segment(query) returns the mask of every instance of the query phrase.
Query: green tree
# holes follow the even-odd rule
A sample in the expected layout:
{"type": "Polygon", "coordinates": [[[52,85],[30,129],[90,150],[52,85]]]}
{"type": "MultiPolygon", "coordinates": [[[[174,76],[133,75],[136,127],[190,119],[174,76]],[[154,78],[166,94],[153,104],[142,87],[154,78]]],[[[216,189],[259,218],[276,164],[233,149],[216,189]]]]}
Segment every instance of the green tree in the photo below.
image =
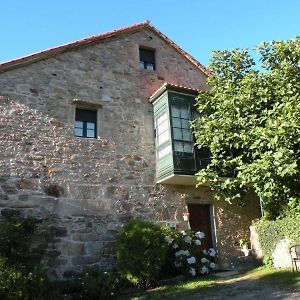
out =
{"type": "Polygon", "coordinates": [[[262,199],[267,218],[276,218],[286,205],[299,205],[300,193],[300,98],[300,37],[287,41],[275,41],[261,44],[256,50],[260,58],[261,65],[258,69],[248,50],[215,51],[210,65],[213,75],[207,80],[211,88],[209,92],[200,92],[196,100],[200,116],[193,124],[198,148],[208,148],[211,153],[211,162],[206,169],[200,170],[197,175],[199,183],[210,181],[215,197],[233,203],[243,203],[243,195],[251,189],[262,199]]]}

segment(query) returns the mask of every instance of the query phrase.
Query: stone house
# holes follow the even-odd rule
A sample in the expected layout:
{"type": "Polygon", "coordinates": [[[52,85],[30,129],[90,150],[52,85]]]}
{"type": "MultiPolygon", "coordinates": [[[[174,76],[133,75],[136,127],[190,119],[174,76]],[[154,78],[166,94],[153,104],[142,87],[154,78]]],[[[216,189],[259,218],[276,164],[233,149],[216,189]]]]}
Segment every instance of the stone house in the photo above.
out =
{"type": "Polygon", "coordinates": [[[96,264],[106,269],[114,265],[115,237],[123,224],[136,217],[147,219],[165,225],[204,231],[206,235],[205,246],[217,248],[219,267],[225,268],[238,262],[239,250],[237,245],[240,238],[249,238],[249,227],[252,220],[260,215],[258,203],[250,194],[245,208],[238,208],[214,200],[208,186],[195,187],[195,171],[206,165],[208,157],[194,147],[189,121],[195,114],[193,102],[198,90],[207,90],[205,81],[210,72],[196,60],[148,22],[144,22],[91,37],[0,64],[0,208],[2,216],[12,210],[18,210],[28,216],[35,216],[47,225],[48,234],[44,262],[52,276],[58,278],[67,278],[87,265],[96,264]]]}

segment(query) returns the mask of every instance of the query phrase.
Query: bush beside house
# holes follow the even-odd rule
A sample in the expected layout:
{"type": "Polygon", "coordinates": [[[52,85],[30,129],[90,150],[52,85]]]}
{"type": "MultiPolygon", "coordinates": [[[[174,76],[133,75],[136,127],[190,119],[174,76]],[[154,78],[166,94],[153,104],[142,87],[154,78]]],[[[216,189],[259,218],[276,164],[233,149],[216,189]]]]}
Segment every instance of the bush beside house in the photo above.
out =
{"type": "Polygon", "coordinates": [[[295,206],[290,208],[290,210],[282,217],[272,221],[263,219],[254,224],[255,229],[258,234],[259,239],[259,243],[263,254],[264,263],[269,264],[280,267],[287,266],[286,264],[277,263],[278,260],[276,252],[277,252],[278,247],[286,248],[280,251],[281,260],[290,261],[289,250],[292,245],[300,244],[300,206],[295,206]],[[284,258],[282,253],[285,252],[288,257],[284,258]]]}

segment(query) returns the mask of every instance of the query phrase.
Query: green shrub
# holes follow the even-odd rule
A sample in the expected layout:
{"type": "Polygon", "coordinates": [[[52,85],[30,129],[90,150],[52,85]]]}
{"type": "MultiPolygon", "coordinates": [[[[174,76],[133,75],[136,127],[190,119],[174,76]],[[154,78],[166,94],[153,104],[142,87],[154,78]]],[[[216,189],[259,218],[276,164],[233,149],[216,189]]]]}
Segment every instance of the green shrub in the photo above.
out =
{"type": "Polygon", "coordinates": [[[73,300],[80,299],[91,300],[112,299],[116,299],[117,295],[128,285],[128,282],[123,278],[121,274],[117,272],[105,272],[101,271],[98,267],[93,267],[86,270],[75,282],[77,286],[76,292],[72,298],[73,300]]]}
{"type": "Polygon", "coordinates": [[[147,221],[135,220],[124,226],[117,239],[117,265],[121,272],[127,276],[132,282],[140,287],[143,286],[149,286],[155,282],[158,279],[159,273],[165,261],[167,246],[164,235],[160,227],[147,221]]]}
{"type": "Polygon", "coordinates": [[[32,250],[32,243],[36,228],[37,220],[33,218],[23,218],[20,214],[13,211],[8,211],[4,216],[0,218],[0,300],[12,300],[25,299],[36,300],[41,299],[45,300],[49,299],[60,299],[59,295],[54,287],[53,283],[50,283],[46,276],[38,264],[41,258],[41,254],[37,255],[32,250]]]}
{"type": "Polygon", "coordinates": [[[32,218],[24,218],[17,214],[10,214],[5,216],[0,219],[0,256],[5,257],[10,264],[17,264],[21,263],[26,265],[30,265],[30,248],[32,240],[32,237],[36,227],[36,220],[32,218]]]}
{"type": "Polygon", "coordinates": [[[265,220],[261,220],[254,224],[258,233],[259,237],[260,244],[263,252],[264,258],[264,263],[270,265],[271,261],[272,254],[280,240],[287,238],[291,241],[291,247],[293,243],[294,244],[300,244],[300,214],[296,211],[292,211],[281,218],[273,221],[265,220]]]}
{"type": "Polygon", "coordinates": [[[55,292],[52,284],[48,281],[46,277],[41,270],[37,267],[33,268],[32,272],[28,272],[24,266],[15,264],[14,267],[7,263],[6,259],[0,257],[0,300],[38,300],[42,299],[45,300],[60,299],[59,294],[55,292]]]}

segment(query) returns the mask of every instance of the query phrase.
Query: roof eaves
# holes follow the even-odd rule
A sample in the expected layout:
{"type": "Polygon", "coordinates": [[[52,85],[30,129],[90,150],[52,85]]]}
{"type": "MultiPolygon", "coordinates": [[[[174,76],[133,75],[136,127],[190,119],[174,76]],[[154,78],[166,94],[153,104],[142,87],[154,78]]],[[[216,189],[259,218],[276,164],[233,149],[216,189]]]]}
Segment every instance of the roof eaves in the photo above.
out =
{"type": "Polygon", "coordinates": [[[147,25],[162,38],[169,44],[174,48],[182,55],[186,58],[191,62],[205,74],[209,77],[212,75],[212,72],[204,66],[192,56],[185,51],[181,48],[174,42],[161,32],[155,27],[148,22],[147,25]]]}
{"type": "Polygon", "coordinates": [[[92,36],[69,43],[65,44],[45,50],[35,53],[19,58],[11,60],[6,62],[0,63],[0,73],[21,66],[27,65],[32,63],[55,55],[67,51],[75,49],[79,47],[98,42],[104,39],[113,37],[117,35],[135,30],[142,27],[148,28],[158,35],[160,37],[168,44],[174,48],[182,55],[191,62],[199,69],[208,76],[212,76],[212,73],[193,57],[186,52],[156,28],[147,20],[146,21],[138,23],[100,34],[92,36]]]}
{"type": "Polygon", "coordinates": [[[96,35],[58,46],[51,48],[12,60],[6,62],[0,63],[0,73],[16,67],[26,65],[55,55],[70,50],[75,49],[82,46],[94,43],[103,39],[114,37],[114,36],[149,25],[149,21],[145,21],[117,29],[96,35]]]}

